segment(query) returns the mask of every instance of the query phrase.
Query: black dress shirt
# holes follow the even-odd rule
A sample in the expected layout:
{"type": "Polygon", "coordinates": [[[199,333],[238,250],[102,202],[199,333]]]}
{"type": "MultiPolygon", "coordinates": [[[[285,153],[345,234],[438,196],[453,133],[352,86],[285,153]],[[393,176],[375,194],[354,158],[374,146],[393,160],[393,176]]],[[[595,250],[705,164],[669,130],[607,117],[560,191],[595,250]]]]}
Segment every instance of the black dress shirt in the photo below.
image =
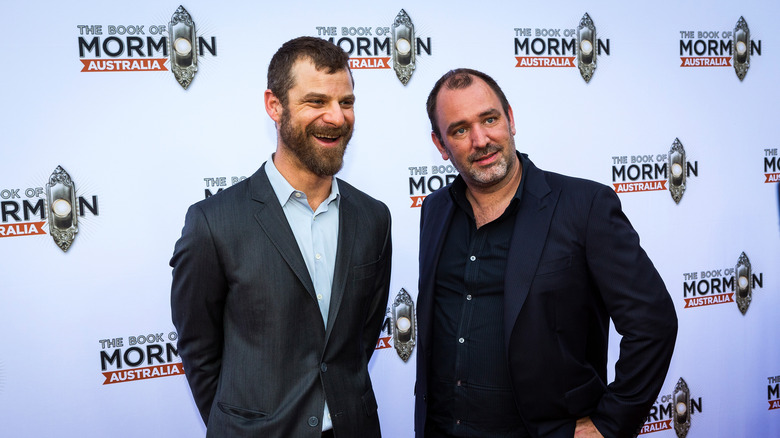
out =
{"type": "Polygon", "coordinates": [[[504,281],[507,257],[523,186],[523,178],[509,205],[500,217],[477,229],[472,208],[466,197],[466,184],[459,175],[449,189],[457,207],[454,213],[446,235],[436,272],[434,303],[433,342],[428,398],[429,402],[427,424],[442,436],[491,438],[496,437],[526,437],[527,433],[515,403],[506,357],[503,329],[503,313],[504,281]]]}

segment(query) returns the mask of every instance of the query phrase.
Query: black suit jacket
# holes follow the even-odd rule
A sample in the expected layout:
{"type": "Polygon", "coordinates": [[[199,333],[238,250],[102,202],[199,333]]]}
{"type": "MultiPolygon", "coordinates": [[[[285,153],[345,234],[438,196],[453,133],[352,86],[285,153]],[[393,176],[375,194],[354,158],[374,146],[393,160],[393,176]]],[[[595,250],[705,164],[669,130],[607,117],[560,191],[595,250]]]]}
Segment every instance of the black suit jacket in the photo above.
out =
{"type": "MultiPolygon", "coordinates": [[[[639,238],[622,211],[617,195],[609,187],[593,182],[542,171],[526,159],[523,171],[524,188],[512,238],[505,277],[504,332],[507,358],[517,407],[533,437],[573,437],[576,419],[589,415],[604,437],[631,437],[643,422],[665,379],[676,338],[677,320],[673,304],[662,280],[639,243],[639,238]],[[614,382],[607,383],[607,346],[610,317],[622,338],[614,382]]],[[[450,219],[455,207],[449,191],[445,188],[427,196],[421,211],[420,272],[418,305],[419,341],[416,393],[416,435],[422,438],[426,414],[427,375],[430,359],[435,272],[450,219]]]]}
{"type": "Polygon", "coordinates": [[[390,214],[386,206],[339,179],[340,192],[338,245],[327,329],[323,324],[313,284],[293,234],[262,166],[252,177],[190,207],[182,233],[171,260],[173,275],[171,298],[173,322],[179,332],[178,348],[191,390],[210,437],[319,437],[325,400],[327,399],[335,433],[341,438],[380,437],[376,402],[367,368],[378,337],[387,302],[391,259],[390,214]]]}

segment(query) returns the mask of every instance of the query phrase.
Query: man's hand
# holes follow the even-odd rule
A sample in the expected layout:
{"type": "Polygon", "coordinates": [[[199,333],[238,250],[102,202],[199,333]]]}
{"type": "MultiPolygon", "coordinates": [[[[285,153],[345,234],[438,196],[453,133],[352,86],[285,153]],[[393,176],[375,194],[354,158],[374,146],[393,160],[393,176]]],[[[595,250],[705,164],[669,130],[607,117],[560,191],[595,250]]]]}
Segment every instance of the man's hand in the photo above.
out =
{"type": "Polygon", "coordinates": [[[593,423],[589,417],[585,417],[578,420],[576,424],[574,436],[576,438],[603,438],[603,436],[598,430],[593,423]]]}

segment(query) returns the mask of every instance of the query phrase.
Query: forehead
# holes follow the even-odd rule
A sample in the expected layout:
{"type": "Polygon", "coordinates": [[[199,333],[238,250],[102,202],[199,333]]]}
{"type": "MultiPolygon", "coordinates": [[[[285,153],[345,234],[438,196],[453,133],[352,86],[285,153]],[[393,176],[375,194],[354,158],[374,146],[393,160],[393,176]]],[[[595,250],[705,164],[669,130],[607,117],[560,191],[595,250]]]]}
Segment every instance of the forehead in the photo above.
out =
{"type": "Polygon", "coordinates": [[[466,120],[477,115],[482,114],[488,110],[495,109],[502,113],[500,100],[488,84],[478,77],[472,77],[473,81],[468,87],[460,89],[450,89],[443,85],[437,97],[437,118],[440,126],[446,126],[456,120],[466,120]]]}
{"type": "Polygon", "coordinates": [[[338,94],[352,93],[353,85],[349,72],[345,69],[339,70],[329,75],[325,69],[317,70],[314,63],[308,58],[303,58],[295,61],[291,69],[291,76],[293,80],[293,85],[290,91],[305,92],[326,92],[338,94]]]}

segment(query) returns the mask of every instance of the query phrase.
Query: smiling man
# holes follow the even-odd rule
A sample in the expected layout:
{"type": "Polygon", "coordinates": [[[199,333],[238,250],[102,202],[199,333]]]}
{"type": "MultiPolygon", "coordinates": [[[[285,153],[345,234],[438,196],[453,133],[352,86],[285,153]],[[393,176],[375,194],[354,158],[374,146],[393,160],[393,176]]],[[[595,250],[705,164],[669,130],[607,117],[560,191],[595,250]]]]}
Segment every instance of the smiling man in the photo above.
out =
{"type": "Polygon", "coordinates": [[[334,176],[341,168],[354,123],[353,82],[345,51],[319,38],[303,37],[286,42],[272,58],[268,71],[268,89],[264,93],[265,109],[277,127],[276,152],[252,177],[190,207],[173,256],[172,317],[179,334],[178,348],[193,396],[210,437],[318,437],[359,438],[380,436],[377,406],[367,367],[378,337],[387,302],[391,257],[390,214],[386,206],[334,176]]]}
{"type": "Polygon", "coordinates": [[[664,381],[676,340],[677,321],[673,303],[658,272],[640,246],[638,236],[623,213],[616,193],[605,185],[540,170],[523,154],[516,153],[514,138],[516,131],[512,108],[497,83],[485,73],[468,69],[448,71],[435,85],[427,101],[433,142],[444,160],[450,160],[460,173],[452,184],[429,195],[422,206],[419,262],[418,337],[415,425],[417,438],[630,437],[639,429],[664,381]],[[622,337],[614,381],[607,382],[607,346],[610,318],[622,337]]]}

